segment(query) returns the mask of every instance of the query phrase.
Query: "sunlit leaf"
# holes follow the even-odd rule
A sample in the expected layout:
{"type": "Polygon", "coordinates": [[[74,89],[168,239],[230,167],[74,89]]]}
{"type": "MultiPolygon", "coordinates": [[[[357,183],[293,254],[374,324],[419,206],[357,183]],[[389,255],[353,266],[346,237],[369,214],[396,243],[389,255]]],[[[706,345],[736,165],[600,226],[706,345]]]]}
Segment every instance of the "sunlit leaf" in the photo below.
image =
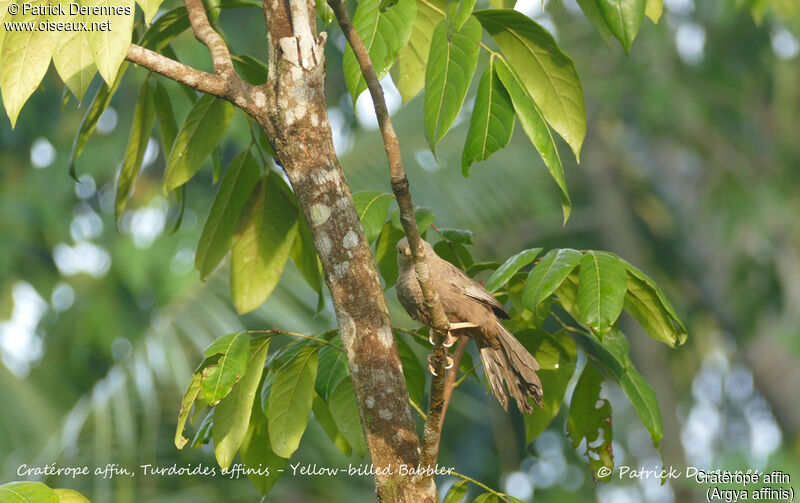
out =
{"type": "Polygon", "coordinates": [[[496,270],[492,274],[486,281],[485,288],[490,292],[494,292],[507,283],[512,276],[523,267],[529,265],[539,254],[543,248],[533,248],[521,251],[508,259],[496,270]]]}
{"type": "Polygon", "coordinates": [[[192,376],[189,384],[182,399],[179,414],[175,437],[174,441],[175,445],[178,449],[182,449],[189,439],[183,436],[185,425],[195,401],[200,394],[201,390],[201,374],[197,370],[192,376]]]}
{"type": "Polygon", "coordinates": [[[455,10],[449,18],[450,19],[452,28],[456,31],[461,29],[467,21],[475,8],[476,0],[458,0],[455,10]]]}
{"type": "Polygon", "coordinates": [[[307,346],[300,350],[295,356],[276,372],[269,398],[269,414],[268,418],[270,442],[273,450],[278,456],[289,458],[299,446],[300,440],[306,429],[313,402],[314,388],[318,359],[317,347],[307,346]]]}
{"type": "Polygon", "coordinates": [[[225,132],[233,116],[235,109],[229,102],[216,98],[212,95],[204,94],[193,106],[183,124],[168,156],[166,171],[164,176],[163,189],[168,192],[182,185],[192,178],[202,165],[204,160],[218,144],[225,132]]]}
{"type": "Polygon", "coordinates": [[[596,0],[602,15],[614,36],[618,39],[628,54],[631,46],[642,23],[645,12],[647,0],[596,0]]]}
{"type": "Polygon", "coordinates": [[[315,418],[320,425],[337,448],[346,456],[350,456],[352,452],[352,448],[337,427],[335,422],[329,410],[327,403],[316,392],[313,399],[312,410],[315,418]]]}
{"type": "Polygon", "coordinates": [[[240,449],[241,458],[246,467],[260,468],[262,473],[247,473],[248,478],[261,494],[267,494],[281,476],[288,463],[288,459],[277,456],[273,451],[270,441],[267,419],[258,407],[253,407],[247,433],[240,449]]]}
{"type": "Polygon", "coordinates": [[[396,246],[398,241],[404,236],[403,231],[394,226],[391,222],[386,222],[383,227],[376,243],[376,259],[378,264],[378,268],[385,283],[385,288],[389,288],[395,284],[398,277],[397,252],[396,246]]]}
{"type": "Polygon", "coordinates": [[[250,346],[250,356],[245,375],[241,379],[236,388],[215,407],[212,434],[215,455],[220,468],[228,468],[232,462],[244,439],[247,432],[257,390],[260,383],[269,346],[270,338],[266,337],[252,339],[250,346]]]}
{"type": "Polygon", "coordinates": [[[578,305],[582,320],[598,335],[602,337],[616,321],[622,310],[624,302],[626,289],[626,275],[624,265],[616,256],[605,252],[587,251],[581,261],[579,273],[578,300],[578,305]]]}
{"type": "Polygon", "coordinates": [[[90,500],[78,492],[70,489],[52,489],[58,497],[58,503],[91,503],[90,500]]]}
{"type": "Polygon", "coordinates": [[[603,376],[592,364],[587,364],[574,390],[570,405],[567,428],[572,441],[573,448],[577,448],[585,439],[586,445],[586,454],[595,477],[606,481],[610,479],[613,466],[611,406],[607,399],[600,398],[600,393],[603,376]],[[599,477],[598,470],[602,467],[608,468],[608,474],[603,477],[599,477]],[[597,403],[601,404],[598,408],[597,403]]]}
{"type": "Polygon", "coordinates": [[[115,80],[119,69],[124,60],[131,42],[131,36],[134,18],[134,0],[82,0],[81,5],[92,8],[97,7],[109,13],[90,16],[92,22],[107,26],[107,29],[99,29],[91,31],[89,39],[90,46],[98,71],[107,84],[111,85],[115,80]],[[121,9],[126,9],[130,14],[120,14],[121,9]]]}
{"type": "Polygon", "coordinates": [[[652,20],[653,23],[657,23],[660,19],[663,12],[663,0],[646,0],[645,15],[652,20]]]}
{"type": "Polygon", "coordinates": [[[495,71],[495,59],[491,58],[489,65],[484,71],[480,81],[471,117],[468,131],[462,155],[462,172],[464,176],[468,176],[470,166],[473,162],[486,160],[490,155],[506,146],[512,137],[514,122],[514,109],[510,98],[495,71]]]}
{"type": "Polygon", "coordinates": [[[19,481],[17,482],[11,482],[0,486],[0,500],[4,503],[59,503],[58,495],[50,488],[46,485],[40,482],[19,481]]]}
{"type": "Polygon", "coordinates": [[[586,17],[587,17],[603,40],[608,44],[612,38],[614,36],[605,20],[598,4],[597,0],[577,0],[577,2],[586,17]]]}
{"type": "MultiPolygon", "coordinates": [[[[400,0],[393,6],[384,12],[380,11],[380,0],[361,0],[352,19],[353,25],[369,55],[370,60],[379,79],[383,77],[388,72],[395,60],[398,51],[407,44],[412,31],[412,27],[416,12],[416,4],[414,0],[400,0]]],[[[352,50],[348,45],[345,51],[343,59],[343,70],[347,87],[353,97],[354,104],[358,97],[367,87],[359,65],[352,50]]]]}
{"type": "Polygon", "coordinates": [[[582,260],[582,254],[576,250],[568,249],[554,249],[547,253],[531,271],[527,279],[523,293],[522,301],[524,306],[528,309],[535,312],[538,306],[558,289],[566,278],[582,260]]]}
{"type": "Polygon", "coordinates": [[[120,219],[139,175],[144,155],[156,116],[156,108],[154,96],[154,90],[151,84],[146,80],[141,86],[135,110],[127,147],[118,179],[115,200],[115,210],[117,222],[120,219]]]}
{"type": "Polygon", "coordinates": [[[468,481],[464,480],[459,480],[452,485],[446,494],[444,498],[442,503],[461,503],[466,493],[468,486],[468,481]]]}
{"type": "MultiPolygon", "coordinates": [[[[513,10],[492,10],[476,11],[474,14],[499,46],[509,64],[520,77],[523,86],[533,99],[544,118],[570,146],[578,160],[586,129],[586,116],[583,92],[577,73],[570,58],[566,56],[549,33],[534,21],[523,14],[513,10]]],[[[504,79],[504,84],[514,98],[504,79]]]]}
{"type": "Polygon", "coordinates": [[[360,219],[369,242],[373,241],[377,238],[386,219],[389,208],[392,198],[391,194],[372,191],[365,191],[353,193],[353,200],[360,219]]]}
{"type": "Polygon", "coordinates": [[[215,405],[229,394],[245,373],[250,356],[250,343],[247,334],[243,332],[239,332],[222,336],[212,343],[204,352],[204,357],[212,357],[216,355],[220,355],[217,360],[203,368],[201,372],[201,387],[204,398],[209,405],[215,405]]]}
{"type": "Polygon", "coordinates": [[[444,19],[446,0],[419,0],[417,4],[417,12],[408,43],[399,50],[397,57],[396,74],[393,74],[395,82],[404,102],[406,102],[418,94],[424,88],[425,74],[433,32],[437,25],[444,19]]]}
{"type": "MultiPolygon", "coordinates": [[[[94,77],[97,72],[90,43],[90,32],[78,30],[73,32],[66,32],[59,37],[58,44],[54,49],[53,58],[54,65],[59,75],[76,98],[80,102],[94,77]]],[[[85,22],[91,22],[90,17],[77,13],[68,17],[64,22],[69,24],[85,22]]]]}
{"type": "Polygon", "coordinates": [[[248,149],[240,154],[232,160],[225,171],[223,178],[202,231],[195,256],[195,265],[203,278],[212,272],[231,248],[242,211],[260,176],[260,170],[258,165],[248,149]]]}
{"type": "Polygon", "coordinates": [[[564,224],[568,220],[572,205],[564,175],[562,162],[555,141],[551,132],[534,100],[524,87],[520,78],[503,60],[498,60],[495,69],[511,98],[514,109],[522,127],[541,157],[560,190],[560,194],[564,224]]]}
{"type": "Polygon", "coordinates": [[[451,31],[447,20],[440,22],[433,33],[425,76],[425,92],[423,108],[423,114],[425,133],[431,150],[435,152],[436,146],[449,130],[461,110],[471,79],[476,70],[480,39],[482,32],[480,25],[471,15],[459,31],[451,31]]]}

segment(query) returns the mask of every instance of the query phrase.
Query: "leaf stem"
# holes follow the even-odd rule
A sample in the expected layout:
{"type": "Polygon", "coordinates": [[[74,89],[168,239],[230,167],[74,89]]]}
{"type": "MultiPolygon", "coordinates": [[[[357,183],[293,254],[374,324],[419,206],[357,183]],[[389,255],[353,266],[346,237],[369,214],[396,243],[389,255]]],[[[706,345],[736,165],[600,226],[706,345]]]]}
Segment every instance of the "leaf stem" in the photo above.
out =
{"type": "Polygon", "coordinates": [[[325,344],[330,346],[340,351],[344,352],[344,349],[338,346],[327,340],[317,337],[299,333],[275,328],[267,330],[247,330],[246,332],[249,334],[268,334],[273,335],[280,334],[289,335],[295,337],[311,340],[325,344]]]}

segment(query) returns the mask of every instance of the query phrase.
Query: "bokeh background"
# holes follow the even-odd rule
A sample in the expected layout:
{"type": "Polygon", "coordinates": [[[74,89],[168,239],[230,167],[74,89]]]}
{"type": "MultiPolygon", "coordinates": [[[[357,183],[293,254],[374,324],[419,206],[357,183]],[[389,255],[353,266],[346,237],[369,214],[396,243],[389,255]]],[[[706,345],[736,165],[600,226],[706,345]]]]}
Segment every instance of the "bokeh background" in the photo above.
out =
{"type": "MultiPolygon", "coordinates": [[[[646,20],[628,58],[615,41],[606,46],[572,0],[519,0],[516,7],[550,29],[575,62],[586,96],[589,126],[581,163],[564,166],[576,208],[563,228],[555,185],[519,126],[509,147],[473,167],[469,179],[460,174],[460,158],[471,102],[433,160],[421,130],[421,97],[404,105],[385,79],[416,203],[433,209],[438,226],[469,229],[475,232],[474,258],[497,261],[530,246],[608,249],[648,272],[662,285],[689,327],[689,342],[674,351],[652,340],[625,319],[636,366],[656,390],[664,420],[664,459],[674,467],[779,470],[800,477],[800,223],[800,5],[794,0],[665,0],[665,14],[657,26],[646,20]]],[[[172,443],[179,398],[202,349],[216,337],[237,329],[278,327],[309,333],[335,326],[330,305],[315,316],[316,296],[290,265],[269,301],[252,315],[237,317],[230,302],[225,265],[203,283],[193,267],[193,252],[214,193],[210,164],[188,188],[186,214],[175,233],[176,203],[159,192],[165,156],[151,140],[136,191],[118,228],[114,221],[114,187],[143,70],[129,72],[77,164],[78,184],[66,175],[70,146],[87,104],[77,105],[52,72],[25,107],[14,132],[3,113],[0,125],[0,482],[15,480],[19,464],[67,466],[215,464],[210,449],[176,451],[172,443]]],[[[563,412],[535,442],[525,446],[522,422],[516,411],[506,415],[485,389],[470,380],[454,396],[443,439],[440,463],[523,499],[539,501],[664,502],[701,500],[706,487],[684,480],[616,480],[595,484],[581,454],[570,447],[563,412]]],[[[343,37],[328,27],[329,113],[341,161],[354,190],[389,190],[385,158],[366,96],[352,106],[340,72],[343,37]]],[[[258,495],[246,480],[140,477],[108,478],[47,479],[48,484],[82,489],[95,502],[258,501],[258,495]]],[[[615,464],[659,469],[662,461],[619,388],[603,387],[613,407],[615,464]]],[[[283,478],[266,500],[285,502],[373,501],[373,482],[368,478],[283,478]]],[[[234,52],[265,56],[263,19],[253,11],[223,11],[221,19],[234,52]]],[[[348,462],[313,423],[293,461],[334,465],[348,462]]],[[[211,66],[203,49],[187,32],[173,44],[180,57],[202,69],[211,66]]],[[[236,116],[221,155],[226,162],[250,142],[245,118],[236,116]]],[[[398,325],[414,327],[388,290],[391,312],[398,325]]],[[[188,111],[189,99],[172,87],[172,101],[180,117],[188,111]]],[[[455,479],[440,479],[444,491],[455,479]]]]}

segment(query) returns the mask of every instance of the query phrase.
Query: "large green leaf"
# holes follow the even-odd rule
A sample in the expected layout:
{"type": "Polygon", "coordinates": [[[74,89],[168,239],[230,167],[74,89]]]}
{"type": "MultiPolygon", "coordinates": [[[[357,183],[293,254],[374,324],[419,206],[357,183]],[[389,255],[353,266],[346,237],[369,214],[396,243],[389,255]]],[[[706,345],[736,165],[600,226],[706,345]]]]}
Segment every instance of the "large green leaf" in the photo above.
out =
{"type": "Polygon", "coordinates": [[[442,503],[461,503],[461,502],[466,494],[468,484],[468,480],[461,480],[454,483],[450,488],[446,494],[444,498],[442,503]]]}
{"type": "Polygon", "coordinates": [[[338,429],[329,409],[327,404],[319,394],[314,393],[312,408],[313,413],[315,418],[320,425],[337,448],[346,456],[350,456],[352,452],[352,448],[347,441],[342,433],[338,429]]]}
{"type": "Polygon", "coordinates": [[[201,372],[195,371],[192,376],[189,384],[182,399],[179,414],[174,441],[175,445],[178,449],[182,449],[189,439],[183,436],[185,425],[195,401],[200,394],[201,390],[201,372]]]}
{"type": "Polygon", "coordinates": [[[567,428],[572,441],[573,448],[577,448],[585,438],[586,444],[586,454],[589,459],[589,463],[597,479],[606,481],[610,480],[613,466],[612,435],[612,412],[610,403],[605,399],[600,399],[600,393],[603,376],[591,363],[587,363],[573,393],[570,406],[567,428]],[[598,472],[603,467],[609,472],[602,478],[598,472]],[[595,405],[599,402],[600,406],[595,405]]]}
{"type": "Polygon", "coordinates": [[[201,277],[205,277],[213,271],[234,243],[234,238],[242,211],[260,176],[259,166],[248,149],[233,159],[226,169],[216,196],[214,200],[208,217],[202,231],[195,256],[195,265],[200,272],[201,277]]]}
{"type": "Polygon", "coordinates": [[[571,212],[571,202],[564,175],[562,162],[554,139],[551,132],[534,100],[524,86],[518,74],[511,69],[505,61],[497,60],[496,71],[511,98],[515,111],[523,129],[540,155],[551,175],[559,187],[564,222],[565,224],[571,212]]]}
{"type": "Polygon", "coordinates": [[[468,131],[462,155],[462,173],[468,177],[470,165],[474,162],[486,160],[490,155],[506,146],[512,137],[514,122],[514,112],[511,100],[495,71],[495,59],[491,58],[489,66],[485,69],[480,81],[471,117],[468,131]]]}
{"type": "MultiPolygon", "coordinates": [[[[53,62],[58,74],[76,98],[80,102],[94,77],[97,72],[91,47],[90,40],[91,32],[82,31],[66,32],[60,36],[53,54],[53,62]]],[[[68,17],[64,22],[74,24],[85,22],[91,22],[90,16],[85,16],[78,13],[68,17]]]]}
{"type": "Polygon", "coordinates": [[[663,0],[646,0],[645,15],[651,19],[653,23],[658,23],[659,20],[663,12],[663,0]]]}
{"type": "Polygon", "coordinates": [[[204,352],[204,356],[209,358],[220,354],[217,360],[203,368],[201,372],[201,389],[206,402],[210,405],[215,405],[228,395],[236,384],[246,372],[250,356],[250,343],[247,334],[243,332],[239,332],[222,336],[212,343],[204,352]]]}
{"type": "Polygon", "coordinates": [[[389,288],[396,283],[398,276],[397,253],[396,244],[404,236],[403,231],[398,229],[390,222],[386,222],[382,229],[376,244],[376,259],[378,264],[378,268],[385,283],[385,288],[389,288]]]}
{"type": "Polygon", "coordinates": [[[58,503],[92,503],[87,498],[78,492],[70,489],[52,489],[58,497],[58,503]]]}
{"type": "Polygon", "coordinates": [[[644,17],[647,0],[596,0],[602,15],[614,36],[618,39],[627,53],[628,53],[636,35],[641,26],[644,17]]]}
{"type": "MultiPolygon", "coordinates": [[[[376,74],[380,80],[389,70],[394,62],[398,52],[409,41],[416,12],[416,4],[414,0],[400,0],[394,5],[382,13],[380,9],[380,0],[362,0],[358,5],[353,20],[353,26],[360,37],[368,53],[376,74]]],[[[367,87],[359,65],[349,44],[345,50],[343,61],[343,70],[347,87],[353,97],[354,104],[358,97],[367,87]]]]}
{"type": "Polygon", "coordinates": [[[366,235],[369,242],[373,241],[377,238],[386,219],[392,198],[392,194],[372,191],[354,192],[353,200],[366,235]]]}
{"type": "Polygon", "coordinates": [[[164,86],[159,80],[155,80],[155,88],[154,97],[156,108],[156,113],[161,141],[162,149],[165,156],[167,155],[171,148],[177,135],[178,129],[170,99],[164,86]]]}
{"type": "MultiPolygon", "coordinates": [[[[4,33],[0,55],[0,87],[5,108],[13,129],[21,109],[29,97],[38,87],[48,68],[54,49],[56,32],[20,29],[7,31],[3,24],[1,33],[4,33]]],[[[45,9],[51,5],[51,0],[40,0],[27,3],[32,7],[28,9],[22,9],[23,2],[13,2],[20,6],[18,15],[6,14],[7,6],[3,8],[4,22],[31,23],[37,24],[50,20],[51,16],[34,14],[37,8],[45,9]]]]}
{"type": "Polygon", "coordinates": [[[581,261],[579,273],[578,304],[582,322],[587,324],[596,334],[602,337],[616,321],[620,314],[624,304],[626,289],[626,276],[624,264],[615,256],[607,252],[587,251],[581,261]]]}
{"type": "Polygon", "coordinates": [[[234,390],[217,405],[214,411],[214,418],[212,432],[215,456],[221,468],[225,469],[230,466],[246,435],[256,395],[261,379],[270,341],[269,337],[254,338],[250,343],[250,356],[246,372],[234,390]]]}
{"type": "Polygon", "coordinates": [[[263,178],[251,197],[250,208],[244,210],[243,216],[246,220],[237,235],[233,248],[231,267],[231,288],[234,304],[238,312],[242,314],[252,311],[265,301],[277,285],[287,260],[298,230],[296,209],[280,187],[281,181],[276,173],[263,178]]]}
{"type": "Polygon", "coordinates": [[[432,36],[435,28],[445,17],[446,0],[417,0],[417,11],[412,30],[408,43],[400,49],[397,55],[395,82],[404,102],[406,102],[418,94],[424,88],[425,76],[425,70],[427,65],[432,36]]]}
{"type": "Polygon", "coordinates": [[[582,254],[576,250],[568,249],[554,249],[547,253],[531,271],[525,284],[522,298],[523,306],[535,313],[540,304],[554,293],[581,260],[582,254]]]}
{"type": "Polygon", "coordinates": [[[502,286],[507,283],[510,278],[520,269],[533,262],[542,250],[542,248],[533,248],[521,251],[508,259],[497,269],[493,273],[486,281],[485,288],[490,292],[494,292],[502,286]]]}
{"type": "Polygon", "coordinates": [[[351,379],[348,377],[340,382],[331,394],[328,400],[328,404],[330,411],[339,430],[344,436],[357,454],[361,457],[365,457],[367,453],[365,441],[356,403],[355,393],[351,379]]]}
{"type": "Polygon", "coordinates": [[[115,201],[115,210],[117,222],[120,219],[139,175],[144,155],[155,120],[156,114],[156,108],[154,96],[154,90],[150,82],[146,80],[141,86],[132,124],[129,139],[118,180],[115,201]]]}
{"type": "Polygon", "coordinates": [[[666,296],[652,279],[646,274],[623,259],[619,259],[625,266],[627,273],[629,294],[633,293],[631,287],[638,292],[636,293],[643,301],[646,297],[648,303],[655,304],[659,310],[664,310],[669,316],[674,324],[674,339],[672,344],[676,345],[684,343],[687,337],[687,330],[674,308],[666,296]]]}
{"type": "MultiPolygon", "coordinates": [[[[347,360],[345,352],[338,349],[330,345],[325,345],[320,349],[319,354],[318,370],[315,385],[315,389],[322,398],[327,401],[333,391],[340,382],[348,376],[347,360]]],[[[338,335],[331,340],[331,344],[335,344],[341,347],[341,336],[338,335]]]]}
{"type": "Polygon", "coordinates": [[[281,476],[288,463],[288,459],[280,457],[274,453],[270,441],[267,419],[258,407],[253,407],[248,429],[240,449],[240,456],[245,466],[259,469],[259,473],[255,472],[246,474],[249,479],[261,494],[267,494],[281,476]]]}
{"type": "MultiPolygon", "coordinates": [[[[572,149],[578,160],[580,156],[580,149],[586,133],[586,117],[583,91],[572,61],[561,50],[551,35],[542,27],[522,13],[512,10],[500,10],[492,9],[479,11],[473,13],[499,46],[510,65],[520,77],[523,85],[535,102],[545,120],[562,136],[572,149]]],[[[509,85],[504,80],[507,90],[509,85]]]]}
{"type": "Polygon", "coordinates": [[[309,228],[304,218],[298,218],[298,234],[292,246],[290,255],[295,265],[312,288],[321,296],[322,292],[322,277],[319,260],[309,228]]]}
{"type": "Polygon", "coordinates": [[[269,414],[268,418],[270,442],[275,453],[280,457],[289,458],[299,446],[300,440],[306,429],[313,402],[314,392],[314,384],[316,376],[318,359],[317,347],[311,346],[306,346],[276,372],[269,397],[269,414]]]}
{"type": "Polygon", "coordinates": [[[606,44],[608,44],[613,36],[614,36],[606,22],[600,10],[597,0],[577,0],[577,2],[586,17],[587,17],[606,44]]]}
{"type": "Polygon", "coordinates": [[[537,375],[541,380],[544,393],[542,398],[543,408],[531,414],[523,414],[526,433],[526,442],[530,443],[544,431],[558,414],[562,404],[567,385],[575,370],[577,354],[575,343],[566,333],[562,331],[552,335],[544,331],[527,329],[514,334],[523,345],[536,359],[540,365],[537,375]]]}
{"type": "Polygon", "coordinates": [[[449,11],[448,16],[452,29],[457,31],[461,29],[470,17],[476,5],[476,0],[458,0],[455,10],[449,11]]]}
{"type": "Polygon", "coordinates": [[[19,481],[17,482],[11,482],[0,486],[0,500],[4,503],[59,503],[59,497],[53,490],[46,485],[40,482],[19,481]]]}
{"type": "Polygon", "coordinates": [[[395,340],[397,345],[410,400],[416,404],[421,409],[424,404],[424,396],[426,380],[426,374],[416,355],[408,344],[400,337],[396,337],[395,340]]]}
{"type": "Polygon", "coordinates": [[[117,73],[124,60],[131,42],[134,17],[134,0],[82,0],[81,4],[86,7],[97,8],[107,11],[113,11],[106,14],[92,15],[90,20],[94,23],[105,24],[109,29],[92,31],[89,38],[90,47],[93,54],[98,71],[107,84],[111,85],[116,79],[117,73]],[[119,12],[125,8],[129,14],[115,14],[111,12],[119,12]]]}
{"type": "Polygon", "coordinates": [[[141,7],[144,17],[145,23],[150,24],[153,18],[157,12],[163,0],[136,0],[136,3],[141,7]]]}
{"type": "Polygon", "coordinates": [[[655,288],[629,272],[627,276],[627,293],[625,297],[624,309],[630,313],[642,326],[648,335],[657,340],[674,347],[685,342],[687,335],[672,318],[667,310],[661,302],[655,288]]]}
{"type": "Polygon", "coordinates": [[[471,79],[476,70],[480,39],[482,33],[480,25],[471,15],[461,30],[453,31],[446,20],[440,22],[433,33],[425,76],[425,92],[423,108],[424,128],[431,150],[435,152],[436,146],[449,130],[461,110],[471,79]]]}
{"type": "Polygon", "coordinates": [[[163,185],[164,192],[168,192],[182,185],[192,178],[202,165],[204,160],[218,144],[225,132],[233,116],[235,110],[231,104],[224,100],[205,94],[195,102],[181,128],[169,154],[163,185]]]}

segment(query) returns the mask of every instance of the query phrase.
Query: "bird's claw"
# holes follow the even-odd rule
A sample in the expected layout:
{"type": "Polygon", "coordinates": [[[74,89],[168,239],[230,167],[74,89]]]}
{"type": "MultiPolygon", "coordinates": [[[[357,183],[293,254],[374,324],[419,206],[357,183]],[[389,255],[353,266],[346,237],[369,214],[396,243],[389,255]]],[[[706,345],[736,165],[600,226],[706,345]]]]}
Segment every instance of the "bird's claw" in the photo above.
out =
{"type": "MultiPolygon", "coordinates": [[[[434,354],[430,354],[428,357],[428,368],[432,375],[439,377],[435,370],[435,367],[432,360],[433,360],[434,354]]],[[[448,355],[446,358],[445,370],[449,370],[454,366],[454,362],[452,358],[448,355]]]]}
{"type": "MultiPolygon", "coordinates": [[[[453,335],[452,331],[468,328],[476,328],[479,326],[470,322],[459,322],[457,323],[450,323],[448,332],[446,336],[443,341],[443,345],[445,348],[449,348],[453,346],[458,339],[458,336],[453,335]]],[[[431,328],[429,332],[429,341],[431,345],[435,345],[434,330],[431,328]]]]}

